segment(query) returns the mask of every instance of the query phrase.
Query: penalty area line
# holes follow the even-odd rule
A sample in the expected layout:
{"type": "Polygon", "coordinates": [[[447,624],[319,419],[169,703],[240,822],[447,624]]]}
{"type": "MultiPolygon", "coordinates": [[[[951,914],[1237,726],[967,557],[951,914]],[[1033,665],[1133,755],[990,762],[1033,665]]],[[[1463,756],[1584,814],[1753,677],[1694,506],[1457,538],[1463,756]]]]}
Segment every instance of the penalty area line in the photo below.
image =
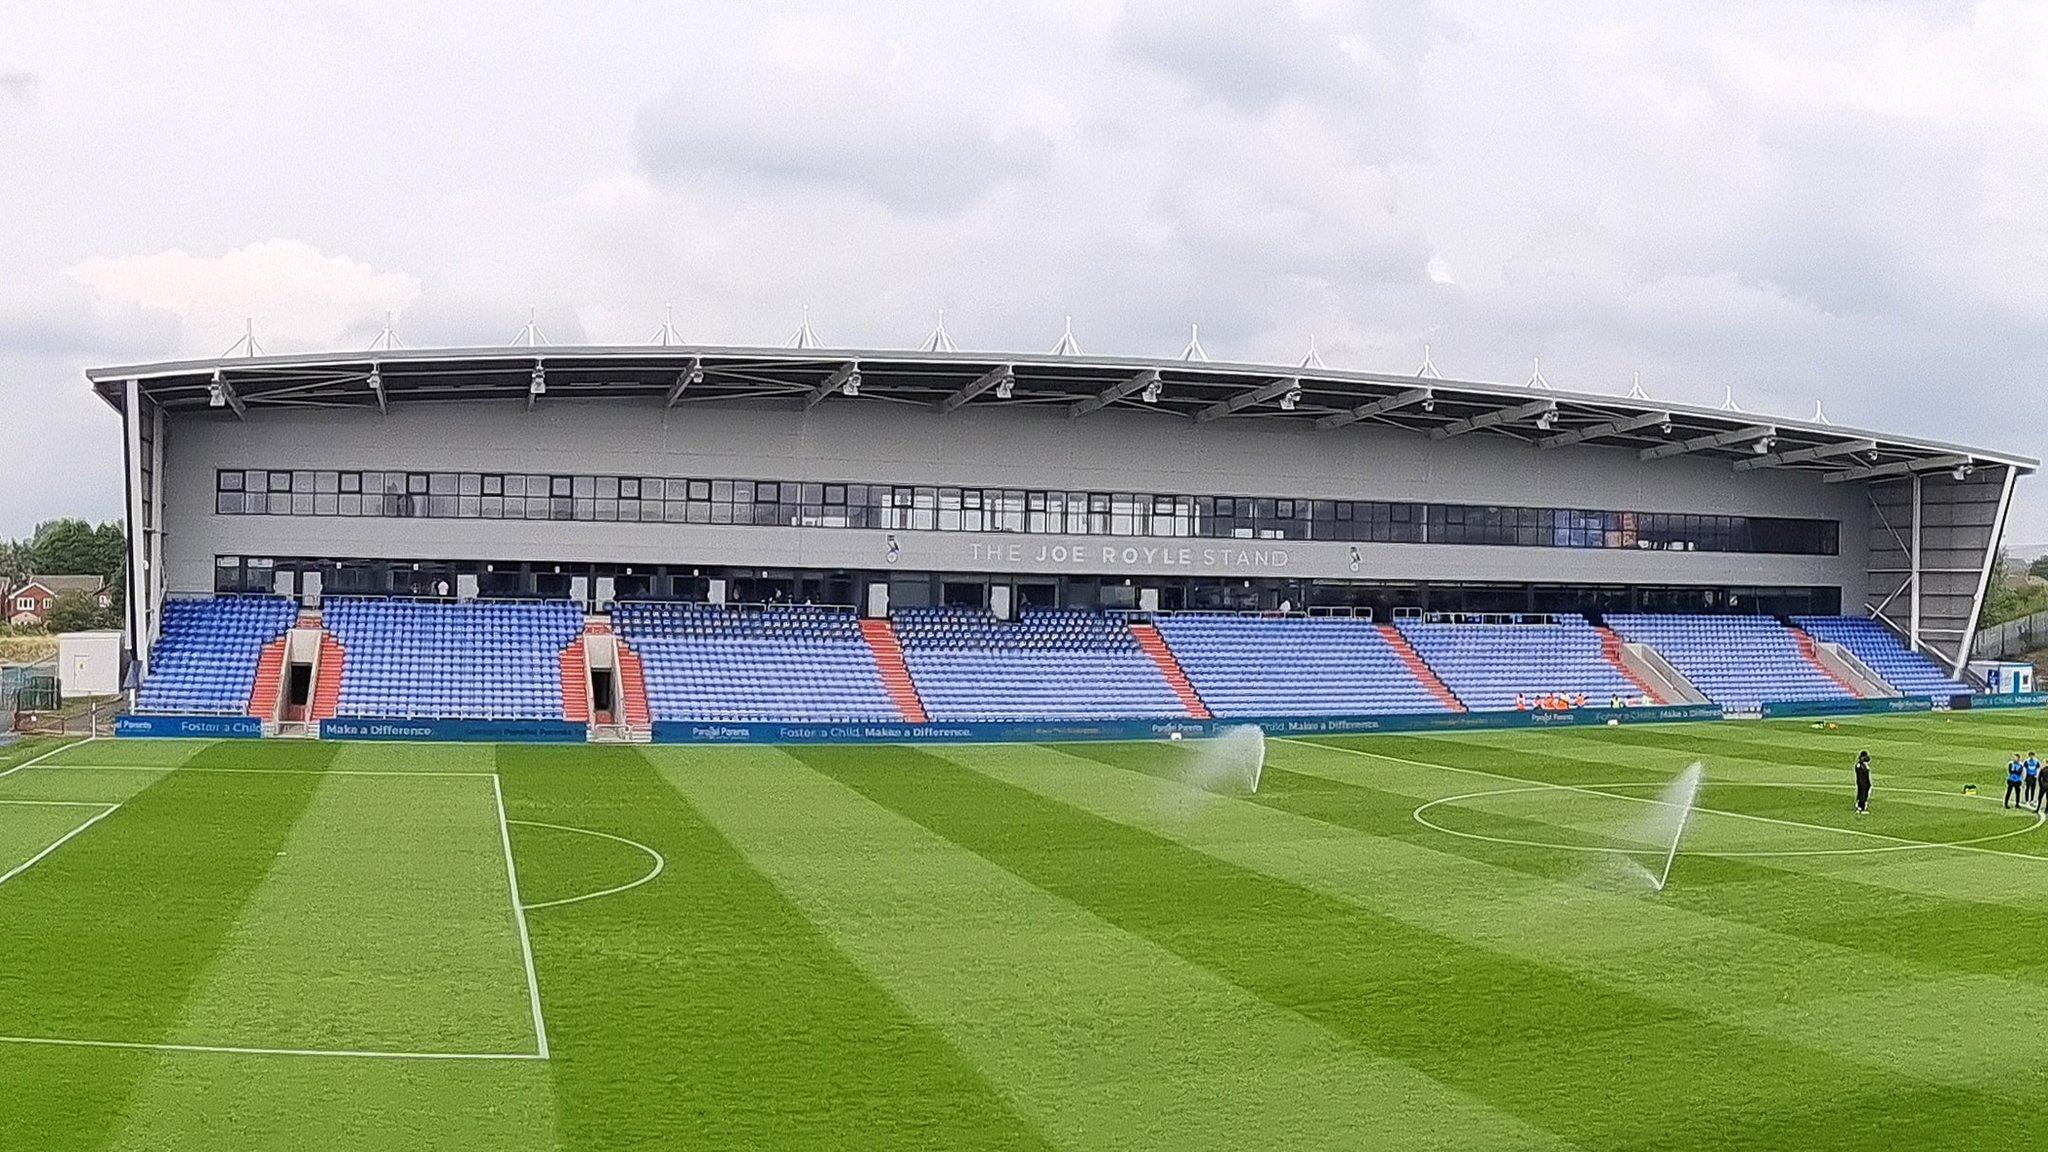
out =
{"type": "Polygon", "coordinates": [[[119,809],[120,804],[103,805],[101,810],[25,861],[0,876],[0,886],[25,872],[98,822],[119,809]]]}
{"type": "Polygon", "coordinates": [[[480,1053],[416,1052],[379,1050],[317,1049],[99,1040],[51,1037],[0,1036],[0,1045],[35,1046],[225,1055],[382,1060],[444,1061],[539,1061],[547,1059],[545,1055],[536,1053],[480,1053]]]}
{"type": "Polygon", "coordinates": [[[501,782],[495,773],[490,776],[496,806],[511,904],[522,954],[538,1051],[536,1058],[546,1060],[550,1051],[525,909],[520,894],[501,782]]]}
{"type": "Polygon", "coordinates": [[[24,762],[0,771],[0,778],[4,778],[29,767],[37,765],[65,751],[98,740],[98,736],[89,736],[84,739],[64,743],[24,762]]]}

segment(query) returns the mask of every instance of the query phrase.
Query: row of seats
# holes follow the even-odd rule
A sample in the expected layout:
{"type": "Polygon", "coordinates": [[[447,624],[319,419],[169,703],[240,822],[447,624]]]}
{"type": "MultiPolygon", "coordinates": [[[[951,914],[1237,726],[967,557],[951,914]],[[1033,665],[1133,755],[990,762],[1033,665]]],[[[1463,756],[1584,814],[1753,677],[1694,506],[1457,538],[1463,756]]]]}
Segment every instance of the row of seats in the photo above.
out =
{"type": "Polygon", "coordinates": [[[1080,611],[1028,611],[1016,620],[1004,621],[985,611],[944,608],[901,609],[891,616],[907,666],[927,714],[934,720],[1117,719],[1185,717],[1187,710],[1152,659],[1141,651],[1122,618],[1080,611]]]}
{"type": "Polygon", "coordinates": [[[764,721],[829,723],[893,721],[900,717],[851,609],[803,605],[732,608],[709,604],[625,603],[614,606],[613,621],[617,633],[641,659],[650,713],[656,721],[764,721]]]}
{"type": "Polygon", "coordinates": [[[1199,697],[1216,716],[1303,716],[1307,715],[1437,713],[1451,710],[1414,672],[1373,622],[1351,617],[1265,617],[1230,614],[1178,614],[1161,617],[1155,623],[1199,697]]]}
{"type": "Polygon", "coordinates": [[[1397,625],[1415,652],[1467,707],[1474,710],[1512,710],[1524,698],[1559,693],[1602,706],[1617,698],[1632,700],[1641,696],[1641,689],[1604,657],[1600,634],[1580,615],[1556,615],[1550,623],[1430,623],[1406,620],[1397,625]]]}
{"type": "Polygon", "coordinates": [[[1946,673],[1925,656],[1909,648],[1898,635],[1880,621],[1867,617],[1823,616],[1801,616],[1793,618],[1799,627],[1817,640],[1840,645],[1904,696],[1922,696],[1945,700],[1957,695],[1968,695],[1973,689],[1946,673]]]}
{"type": "Polygon", "coordinates": [[[324,624],[345,650],[336,716],[537,720],[565,719],[559,655],[584,629],[581,607],[568,601],[470,601],[457,603],[337,598],[325,602],[324,624]]]}
{"type": "Polygon", "coordinates": [[[1731,708],[1754,710],[1764,702],[1824,701],[1851,698],[1851,693],[1800,653],[1797,634],[1774,617],[1755,615],[1700,616],[1611,614],[1605,618],[1609,627],[1627,641],[1649,644],[1711,701],[1731,708]]]}
{"type": "Polygon", "coordinates": [[[165,600],[159,636],[150,653],[150,675],[137,694],[137,710],[158,712],[236,714],[247,712],[262,650],[291,628],[297,616],[297,606],[289,599],[266,595],[165,600]]]}

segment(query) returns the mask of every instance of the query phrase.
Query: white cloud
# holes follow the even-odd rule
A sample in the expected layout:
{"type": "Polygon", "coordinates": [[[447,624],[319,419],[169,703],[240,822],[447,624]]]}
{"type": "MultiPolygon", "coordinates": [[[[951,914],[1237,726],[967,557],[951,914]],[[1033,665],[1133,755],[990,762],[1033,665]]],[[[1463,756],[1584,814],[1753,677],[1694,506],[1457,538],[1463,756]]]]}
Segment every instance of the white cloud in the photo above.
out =
{"type": "MultiPolygon", "coordinates": [[[[1468,0],[1360,5],[1336,0],[960,6],[889,0],[859,6],[783,3],[579,11],[560,66],[537,68],[522,17],[484,26],[429,8],[374,61],[344,52],[364,29],[308,18],[253,46],[207,39],[174,10],[81,39],[54,8],[31,15],[16,66],[45,78],[33,116],[0,117],[0,149],[35,171],[0,219],[0,247],[21,271],[0,282],[0,405],[28,378],[66,382],[91,361],[220,352],[251,315],[268,349],[367,343],[389,308],[412,346],[508,340],[532,307],[556,342],[644,340],[670,301],[685,336],[706,341],[779,343],[809,303],[817,330],[832,342],[914,346],[939,306],[964,347],[1047,348],[1069,312],[1091,351],[1171,354],[1194,320],[1217,358],[1297,361],[1312,331],[1330,363],[1409,370],[1427,341],[1445,373],[1520,381],[1536,355],[1557,386],[1623,391],[1636,370],[1655,396],[1715,404],[1730,385],[1746,407],[1803,416],[1821,396],[1835,420],[2025,451],[2048,410],[2032,378],[2048,338],[2048,9],[2014,0],[1940,6],[1822,1],[1527,6],[1468,0]],[[402,44],[462,35],[460,71],[402,44]],[[123,76],[164,75],[144,101],[123,76]]],[[[2015,532],[2048,539],[2048,503],[2028,487],[2015,532]]]]}
{"type": "Polygon", "coordinates": [[[175,317],[180,326],[179,351],[188,354],[216,354],[240,337],[246,323],[254,323],[259,343],[272,352],[334,345],[369,324],[371,332],[386,313],[402,312],[421,295],[420,281],[403,272],[385,271],[343,255],[328,255],[298,240],[276,239],[254,243],[208,258],[173,249],[147,255],[89,257],[67,269],[67,275],[106,301],[175,317]]]}

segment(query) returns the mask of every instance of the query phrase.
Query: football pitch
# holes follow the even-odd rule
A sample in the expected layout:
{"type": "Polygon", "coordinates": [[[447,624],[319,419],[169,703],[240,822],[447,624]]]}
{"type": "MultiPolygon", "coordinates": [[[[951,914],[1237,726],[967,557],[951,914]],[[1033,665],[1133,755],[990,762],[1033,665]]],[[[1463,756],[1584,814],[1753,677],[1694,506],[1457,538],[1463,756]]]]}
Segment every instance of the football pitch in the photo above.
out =
{"type": "Polygon", "coordinates": [[[2048,749],[2048,720],[2031,712],[1267,741],[1259,783],[1221,742],[921,747],[575,747],[101,741],[0,750],[0,1148],[47,1149],[1067,1148],[1072,1149],[1982,1149],[2048,1146],[2048,828],[1999,802],[2011,752],[2048,749]],[[1666,789],[1695,761],[1705,773],[1664,889],[1654,887],[1678,824],[1666,789]],[[1876,763],[1871,814],[1853,814],[1850,762],[1865,747],[1876,763]]]}

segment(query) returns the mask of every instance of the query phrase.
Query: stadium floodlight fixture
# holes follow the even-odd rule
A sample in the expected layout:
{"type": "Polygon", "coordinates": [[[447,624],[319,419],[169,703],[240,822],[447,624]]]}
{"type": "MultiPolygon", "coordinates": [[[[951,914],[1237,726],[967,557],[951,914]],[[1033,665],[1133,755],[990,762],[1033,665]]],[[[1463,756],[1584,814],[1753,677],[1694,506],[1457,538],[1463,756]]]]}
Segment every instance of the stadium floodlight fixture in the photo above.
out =
{"type": "Polygon", "coordinates": [[[1952,478],[1958,482],[1966,481],[1974,472],[1974,466],[1966,463],[1956,467],[1951,474],[1952,478]]]}
{"type": "Polygon", "coordinates": [[[529,396],[540,396],[546,393],[546,379],[544,365],[537,361],[531,373],[529,385],[529,396]]]}
{"type": "Polygon", "coordinates": [[[208,387],[208,401],[209,407],[218,408],[225,407],[227,403],[224,378],[224,374],[220,368],[214,368],[208,387]]]}
{"type": "Polygon", "coordinates": [[[1162,385],[1159,379],[1155,377],[1146,386],[1141,393],[1140,398],[1143,403],[1156,405],[1162,392],[1162,385]]]}
{"type": "Polygon", "coordinates": [[[1660,434],[1669,435],[1673,432],[1673,424],[1669,421],[1663,421],[1660,426],[1660,434]]]}
{"type": "Polygon", "coordinates": [[[1007,400],[1012,398],[1014,391],[1014,374],[1005,372],[998,382],[995,389],[995,397],[999,400],[1007,400]]]}
{"type": "Polygon", "coordinates": [[[841,394],[847,397],[856,397],[860,395],[861,375],[857,369],[848,373],[841,386],[841,394]]]}
{"type": "Polygon", "coordinates": [[[1766,455],[1773,450],[1775,443],[1773,438],[1766,437],[1755,441],[1751,448],[1752,453],[1756,455],[1766,455]]]}
{"type": "Polygon", "coordinates": [[[1421,406],[1422,410],[1427,413],[1433,413],[1436,408],[1436,401],[1432,395],[1422,401],[1421,406]]]}
{"type": "Polygon", "coordinates": [[[1548,431],[1555,427],[1557,412],[1553,409],[1539,415],[1536,422],[1537,430],[1548,431]]]}
{"type": "Polygon", "coordinates": [[[1290,389],[1280,397],[1279,408],[1284,411],[1295,411],[1303,395],[1302,389],[1297,386],[1290,389]]]}

